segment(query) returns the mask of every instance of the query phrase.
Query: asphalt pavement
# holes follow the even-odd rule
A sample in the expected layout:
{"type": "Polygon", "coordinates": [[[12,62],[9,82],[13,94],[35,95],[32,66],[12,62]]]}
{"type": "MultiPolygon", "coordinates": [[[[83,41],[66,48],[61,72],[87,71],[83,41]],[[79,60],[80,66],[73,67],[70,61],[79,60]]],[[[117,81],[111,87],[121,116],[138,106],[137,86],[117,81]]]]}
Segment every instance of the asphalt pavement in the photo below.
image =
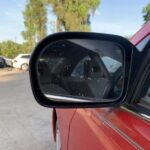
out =
{"type": "Polygon", "coordinates": [[[52,110],[47,108],[45,108],[36,103],[32,94],[29,82],[29,79],[28,72],[24,72],[7,70],[0,70],[0,150],[54,150],[54,145],[52,133],[51,118],[51,114],[52,110]]]}

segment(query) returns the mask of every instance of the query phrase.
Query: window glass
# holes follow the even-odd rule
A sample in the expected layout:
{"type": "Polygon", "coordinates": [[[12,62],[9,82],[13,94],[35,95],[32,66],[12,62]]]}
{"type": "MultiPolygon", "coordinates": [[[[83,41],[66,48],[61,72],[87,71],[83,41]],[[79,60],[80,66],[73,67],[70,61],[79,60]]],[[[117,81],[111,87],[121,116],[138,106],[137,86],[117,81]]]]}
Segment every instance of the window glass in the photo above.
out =
{"type": "Polygon", "coordinates": [[[64,94],[71,95],[76,97],[81,96],[84,98],[92,98],[92,100],[98,100],[98,98],[110,99],[114,99],[120,96],[123,88],[123,82],[124,68],[122,48],[118,43],[107,41],[88,39],[68,39],[66,40],[62,40],[55,42],[45,49],[44,53],[41,54],[38,65],[39,82],[42,89],[47,94],[55,93],[61,95],[56,89],[61,89],[63,95],[64,94]]]}
{"type": "Polygon", "coordinates": [[[144,98],[141,99],[150,105],[150,86],[147,91],[147,93],[144,98]]]}
{"type": "Polygon", "coordinates": [[[136,46],[137,48],[140,52],[143,51],[143,50],[147,44],[148,42],[149,40],[150,42],[150,35],[148,36],[143,40],[136,46]]]}
{"type": "Polygon", "coordinates": [[[122,64],[118,61],[109,57],[105,56],[106,57],[102,57],[102,61],[103,61],[107,69],[110,73],[113,73],[117,71],[117,69],[119,69],[120,68],[122,64]]]}
{"type": "Polygon", "coordinates": [[[30,55],[24,55],[20,58],[30,58],[30,55]]]}
{"type": "Polygon", "coordinates": [[[83,78],[84,76],[84,63],[89,60],[91,60],[90,57],[86,57],[82,59],[77,65],[73,71],[71,75],[73,77],[78,77],[83,78]]]}
{"type": "Polygon", "coordinates": [[[148,78],[148,81],[147,79],[143,87],[142,88],[141,94],[139,95],[141,95],[140,98],[141,96],[139,103],[138,104],[150,109],[150,78],[148,78]]]}

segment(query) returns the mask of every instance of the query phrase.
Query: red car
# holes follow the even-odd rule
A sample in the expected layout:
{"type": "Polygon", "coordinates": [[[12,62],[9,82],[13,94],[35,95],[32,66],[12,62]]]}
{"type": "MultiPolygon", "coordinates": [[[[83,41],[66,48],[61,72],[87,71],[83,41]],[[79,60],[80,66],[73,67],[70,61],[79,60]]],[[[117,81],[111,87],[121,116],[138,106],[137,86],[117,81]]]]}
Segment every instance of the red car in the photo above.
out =
{"type": "Polygon", "coordinates": [[[93,36],[92,33],[85,33],[87,35],[82,35],[83,33],[72,33],[72,35],[67,35],[67,33],[57,34],[49,37],[37,46],[32,56],[30,64],[30,76],[33,92],[37,102],[44,106],[53,108],[53,132],[57,150],[110,150],[131,150],[138,149],[143,150],[150,149],[150,22],[149,22],[130,39],[133,45],[120,37],[102,34],[100,35],[97,34],[93,36]],[[121,46],[124,50],[121,57],[119,50],[121,46]],[[51,65],[50,71],[46,68],[50,63],[51,65]],[[63,58],[69,58],[69,63],[63,58]],[[45,44],[48,48],[45,50],[44,46],[45,44]],[[81,41],[80,39],[78,34],[81,34],[81,41]],[[86,52],[82,50],[86,48],[86,52]],[[99,43],[94,41],[99,40],[99,43]],[[109,42],[114,42],[113,44],[109,42]],[[44,67],[46,71],[44,72],[44,67]],[[83,55],[83,57],[79,59],[83,55]]]}

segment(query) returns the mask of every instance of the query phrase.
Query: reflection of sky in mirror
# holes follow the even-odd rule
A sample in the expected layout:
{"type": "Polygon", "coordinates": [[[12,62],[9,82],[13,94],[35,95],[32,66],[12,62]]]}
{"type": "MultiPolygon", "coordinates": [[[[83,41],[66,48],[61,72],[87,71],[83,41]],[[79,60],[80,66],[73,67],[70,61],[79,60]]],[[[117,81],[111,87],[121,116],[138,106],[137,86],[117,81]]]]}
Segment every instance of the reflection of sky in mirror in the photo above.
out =
{"type": "MultiPolygon", "coordinates": [[[[109,33],[122,35],[124,36],[128,36],[133,35],[136,31],[140,29],[143,23],[142,12],[143,7],[150,1],[148,0],[112,0],[114,1],[108,0],[101,0],[101,2],[100,6],[96,11],[95,16],[91,18],[92,24],[91,23],[92,31],[96,32],[109,33]]],[[[27,0],[4,0],[6,1],[1,0],[0,3],[0,34],[0,41],[5,40],[13,40],[18,42],[22,42],[23,40],[20,33],[24,30],[23,19],[22,13],[25,7],[27,0]]],[[[50,23],[51,21],[55,21],[55,17],[53,14],[51,10],[49,10],[48,32],[50,33],[51,32],[50,27],[50,23]]]]}

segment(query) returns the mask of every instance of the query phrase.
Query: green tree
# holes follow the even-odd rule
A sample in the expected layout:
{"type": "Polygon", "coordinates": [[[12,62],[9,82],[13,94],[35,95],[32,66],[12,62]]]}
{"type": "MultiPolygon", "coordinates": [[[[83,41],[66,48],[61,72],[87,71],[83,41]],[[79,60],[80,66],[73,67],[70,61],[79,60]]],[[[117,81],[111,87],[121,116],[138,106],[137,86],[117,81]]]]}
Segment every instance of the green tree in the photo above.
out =
{"type": "Polygon", "coordinates": [[[144,6],[143,12],[142,10],[144,21],[144,23],[147,23],[150,19],[150,4],[149,2],[145,8],[144,6]]]}
{"type": "Polygon", "coordinates": [[[45,0],[46,5],[48,5],[52,6],[53,11],[57,18],[57,32],[62,31],[90,31],[90,19],[93,14],[94,16],[94,13],[99,5],[100,4],[100,0],[45,0]]]}
{"type": "Polygon", "coordinates": [[[25,40],[25,44],[28,52],[31,52],[33,48],[36,44],[38,42],[46,36],[47,31],[46,27],[47,19],[47,11],[45,6],[42,1],[43,0],[28,0],[27,4],[26,5],[24,13],[23,11],[24,19],[25,31],[22,32],[22,35],[25,40]]]}
{"type": "Polygon", "coordinates": [[[6,41],[4,41],[0,43],[0,55],[10,58],[13,58],[20,53],[24,53],[23,48],[22,50],[22,45],[17,43],[10,40],[6,41]]]}

